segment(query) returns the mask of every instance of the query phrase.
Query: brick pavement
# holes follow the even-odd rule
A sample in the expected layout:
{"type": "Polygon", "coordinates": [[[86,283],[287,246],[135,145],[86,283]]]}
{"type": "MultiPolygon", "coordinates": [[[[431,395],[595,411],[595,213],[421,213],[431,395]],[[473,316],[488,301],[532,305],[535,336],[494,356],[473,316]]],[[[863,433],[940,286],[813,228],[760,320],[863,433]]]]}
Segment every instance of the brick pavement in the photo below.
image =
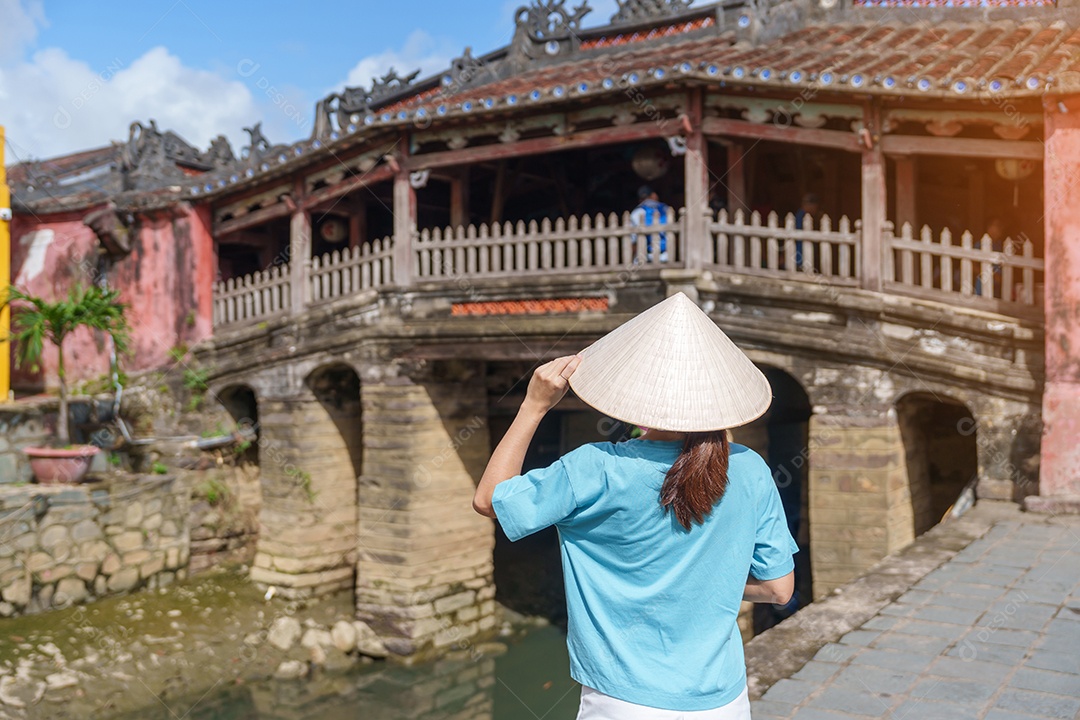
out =
{"type": "Polygon", "coordinates": [[[846,720],[866,717],[921,720],[1033,720],[1041,718],[1080,719],[1080,518],[1021,516],[994,525],[986,533],[932,571],[858,627],[820,648],[797,672],[774,683],[753,705],[753,719],[846,720]]]}

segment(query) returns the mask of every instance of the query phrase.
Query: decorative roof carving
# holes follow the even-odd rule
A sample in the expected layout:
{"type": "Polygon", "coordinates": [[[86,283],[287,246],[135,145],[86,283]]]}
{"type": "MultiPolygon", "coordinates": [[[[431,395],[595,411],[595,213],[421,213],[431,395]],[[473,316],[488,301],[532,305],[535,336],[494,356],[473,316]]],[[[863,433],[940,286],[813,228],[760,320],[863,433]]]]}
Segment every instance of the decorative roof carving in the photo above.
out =
{"type": "Polygon", "coordinates": [[[340,93],[332,93],[317,103],[314,137],[324,138],[335,130],[341,131],[354,121],[351,116],[362,116],[374,109],[381,102],[408,88],[420,73],[419,69],[404,76],[399,75],[393,67],[380,78],[373,78],[371,88],[357,87],[347,87],[340,93]]]}
{"type": "Polygon", "coordinates": [[[665,18],[678,15],[687,11],[694,0],[616,0],[620,9],[609,19],[612,24],[621,24],[665,18]]]}
{"type": "Polygon", "coordinates": [[[147,125],[137,121],[130,124],[128,142],[121,147],[120,158],[121,169],[126,177],[124,185],[130,189],[144,189],[158,186],[164,181],[186,176],[181,167],[202,171],[225,167],[235,160],[231,147],[223,136],[218,136],[204,154],[171,130],[161,131],[152,118],[147,125]]]}
{"type": "Polygon", "coordinates": [[[517,28],[524,31],[533,41],[542,42],[552,39],[559,40],[580,30],[581,21],[591,10],[585,1],[572,11],[566,10],[566,0],[534,0],[531,5],[519,7],[515,15],[517,28]]]}
{"type": "Polygon", "coordinates": [[[532,0],[532,4],[519,7],[515,15],[516,29],[508,54],[512,67],[518,69],[525,61],[563,55],[576,49],[582,19],[592,10],[584,1],[572,10],[567,9],[565,0],[532,0]]]}

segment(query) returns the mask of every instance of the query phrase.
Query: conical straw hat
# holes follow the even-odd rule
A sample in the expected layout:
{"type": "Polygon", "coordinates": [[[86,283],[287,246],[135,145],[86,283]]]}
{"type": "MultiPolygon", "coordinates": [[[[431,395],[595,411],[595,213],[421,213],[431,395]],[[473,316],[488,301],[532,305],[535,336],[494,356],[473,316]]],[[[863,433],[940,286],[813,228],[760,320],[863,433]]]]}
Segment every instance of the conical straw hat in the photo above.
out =
{"type": "Polygon", "coordinates": [[[770,385],[763,374],[693,301],[680,292],[633,318],[579,353],[581,361],[568,383],[580,399],[608,416],[633,424],[661,430],[680,432],[703,432],[739,426],[760,417],[769,407],[772,397],[770,385]]]}

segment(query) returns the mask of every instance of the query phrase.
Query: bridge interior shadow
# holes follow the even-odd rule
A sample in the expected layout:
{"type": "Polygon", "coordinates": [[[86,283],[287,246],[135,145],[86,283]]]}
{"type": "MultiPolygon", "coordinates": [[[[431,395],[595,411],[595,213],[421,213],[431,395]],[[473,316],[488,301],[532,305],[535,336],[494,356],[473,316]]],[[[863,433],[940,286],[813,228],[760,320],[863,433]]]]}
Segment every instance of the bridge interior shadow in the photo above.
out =
{"type": "Polygon", "coordinates": [[[810,457],[808,445],[811,405],[807,393],[793,376],[777,368],[761,367],[772,387],[774,399],[767,413],[752,423],[732,430],[733,440],[758,452],[770,467],[787,517],[789,530],[798,543],[799,551],[795,557],[796,592],[791,602],[781,608],[759,603],[753,607],[753,633],[758,635],[793,614],[812,600],[812,578],[809,537],[809,493],[808,476],[810,457]]]}
{"type": "MultiPolygon", "coordinates": [[[[557,530],[550,528],[516,542],[511,542],[496,522],[496,539],[493,555],[497,602],[523,615],[544,617],[565,629],[566,606],[557,530]]],[[[584,444],[607,440],[605,417],[569,394],[562,402],[543,419],[526,454],[522,472],[551,465],[568,452],[584,444]]],[[[531,370],[530,364],[517,362],[489,362],[488,366],[489,426],[492,451],[506,433],[522,400],[531,370]]]]}
{"type": "Polygon", "coordinates": [[[927,393],[908,393],[896,403],[897,414],[906,456],[906,464],[912,504],[914,535],[920,535],[939,523],[960,496],[966,486],[975,482],[978,476],[978,448],[975,422],[969,409],[959,401],[927,393]]]}
{"type": "Polygon", "coordinates": [[[238,460],[243,464],[258,466],[259,462],[259,444],[257,440],[259,432],[259,418],[257,398],[253,389],[246,385],[233,385],[226,388],[217,395],[218,401],[232,417],[238,428],[255,430],[256,441],[251,442],[239,452],[238,460]]]}

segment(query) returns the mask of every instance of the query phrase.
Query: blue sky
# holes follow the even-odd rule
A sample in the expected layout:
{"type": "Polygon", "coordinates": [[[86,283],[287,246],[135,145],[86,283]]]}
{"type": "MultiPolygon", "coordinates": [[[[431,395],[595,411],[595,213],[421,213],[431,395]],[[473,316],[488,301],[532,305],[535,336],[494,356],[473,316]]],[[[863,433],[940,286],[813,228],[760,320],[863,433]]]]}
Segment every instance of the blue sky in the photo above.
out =
{"type": "MultiPolygon", "coordinates": [[[[271,141],[291,141],[310,134],[313,104],[325,94],[346,85],[368,84],[372,75],[393,66],[403,74],[421,67],[423,76],[441,70],[468,45],[478,55],[507,43],[512,35],[515,9],[529,0],[398,0],[394,2],[367,0],[334,3],[240,2],[225,0],[0,0],[0,124],[6,125],[9,141],[8,164],[18,157],[48,157],[126,139],[128,123],[155,117],[160,128],[171,128],[202,148],[219,132],[228,136],[236,149],[245,137],[241,128],[260,120],[271,141]]],[[[615,0],[593,0],[586,25],[604,24],[615,9],[615,0]]]]}

